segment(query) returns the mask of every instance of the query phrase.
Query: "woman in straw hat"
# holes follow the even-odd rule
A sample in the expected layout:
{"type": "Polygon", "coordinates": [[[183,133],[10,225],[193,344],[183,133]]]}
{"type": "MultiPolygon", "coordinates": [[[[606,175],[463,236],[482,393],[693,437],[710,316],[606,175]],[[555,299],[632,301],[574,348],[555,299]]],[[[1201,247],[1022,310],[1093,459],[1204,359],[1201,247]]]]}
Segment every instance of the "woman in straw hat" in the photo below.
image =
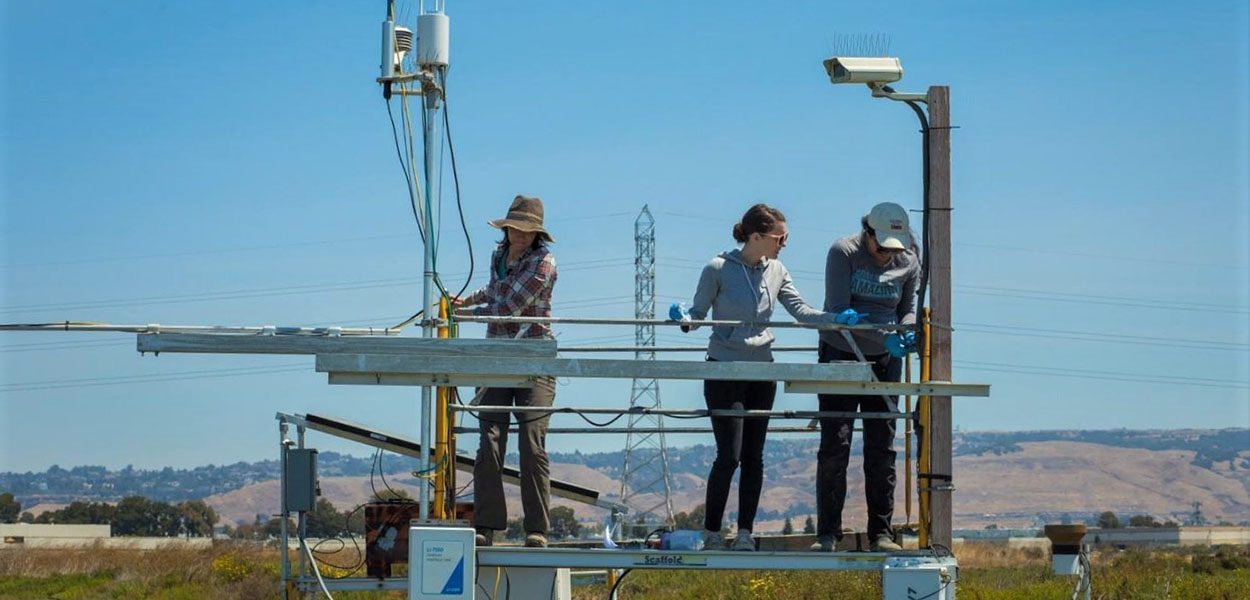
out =
{"type": "MultiPolygon", "coordinates": [[[[517,195],[504,218],[488,222],[505,233],[491,257],[489,284],[462,298],[452,299],[457,315],[550,317],[552,290],[557,278],[556,259],[546,246],[555,240],[543,227],[543,205],[540,199],[517,195]]],[[[507,448],[508,413],[480,413],[479,418],[480,441],[474,474],[476,544],[491,545],[495,531],[507,528],[507,515],[501,473],[507,448]]],[[[520,456],[520,483],[526,535],[525,546],[546,547],[549,529],[550,479],[549,459],[544,446],[549,417],[518,413],[520,456]]],[[[480,396],[482,406],[519,406],[548,407],[554,404],[555,382],[553,377],[538,377],[533,388],[487,388],[480,396]]],[[[548,324],[492,323],[487,326],[487,338],[506,338],[553,339],[548,324]]]]}

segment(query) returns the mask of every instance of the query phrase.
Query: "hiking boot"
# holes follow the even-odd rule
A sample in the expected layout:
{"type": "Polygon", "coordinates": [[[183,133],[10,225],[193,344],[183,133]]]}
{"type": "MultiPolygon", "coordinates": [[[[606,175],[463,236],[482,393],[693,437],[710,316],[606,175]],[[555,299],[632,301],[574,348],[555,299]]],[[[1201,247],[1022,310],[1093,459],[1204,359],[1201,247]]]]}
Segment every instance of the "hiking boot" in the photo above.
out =
{"type": "Polygon", "coordinates": [[[832,552],[835,546],[835,539],[831,536],[819,536],[815,542],[808,549],[813,552],[832,552]]]}
{"type": "Polygon", "coordinates": [[[527,534],[524,543],[525,547],[536,548],[544,548],[548,547],[548,541],[545,534],[538,532],[532,532],[527,534]]]}
{"type": "Polygon", "coordinates": [[[868,549],[873,552],[893,552],[900,551],[903,549],[899,544],[895,543],[889,534],[879,534],[873,538],[868,549]]]}
{"type": "Polygon", "coordinates": [[[703,550],[725,550],[725,541],[723,535],[718,531],[707,531],[705,530],[703,534],[703,550]]]}
{"type": "Polygon", "coordinates": [[[733,544],[730,550],[739,551],[756,551],[755,541],[750,530],[739,529],[736,536],[733,544]]]}
{"type": "Polygon", "coordinates": [[[494,531],[486,528],[477,528],[475,535],[475,545],[480,547],[487,546],[492,546],[493,544],[494,531]]]}

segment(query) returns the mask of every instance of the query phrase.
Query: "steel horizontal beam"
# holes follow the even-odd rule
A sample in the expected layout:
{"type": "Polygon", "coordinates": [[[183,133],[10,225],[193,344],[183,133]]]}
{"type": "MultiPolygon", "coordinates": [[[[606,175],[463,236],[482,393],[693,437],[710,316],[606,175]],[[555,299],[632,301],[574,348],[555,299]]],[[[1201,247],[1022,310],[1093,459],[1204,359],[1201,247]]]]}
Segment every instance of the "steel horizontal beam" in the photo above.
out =
{"type": "Polygon", "coordinates": [[[910,395],[989,396],[989,385],[936,382],[914,383],[872,381],[869,364],[856,362],[810,363],[785,363],[563,358],[481,357],[477,360],[439,356],[352,354],[318,354],[316,362],[316,371],[329,373],[330,384],[385,385],[413,386],[420,385],[458,386],[480,385],[483,377],[496,378],[505,382],[514,377],[518,383],[507,387],[530,387],[529,379],[540,376],[591,378],[761,381],[785,381],[787,392],[853,395],[910,395]]]}
{"type": "Polygon", "coordinates": [[[574,377],[583,378],[714,380],[756,381],[853,382],[857,385],[866,384],[871,378],[870,365],[855,362],[809,363],[722,362],[708,361],[559,358],[531,358],[480,356],[476,360],[439,356],[408,356],[396,354],[322,354],[317,355],[316,368],[318,372],[339,373],[369,373],[399,375],[446,376],[574,377]]]}
{"type": "Polygon", "coordinates": [[[350,354],[387,354],[459,357],[483,357],[500,356],[523,357],[556,357],[556,342],[552,340],[441,338],[424,338],[389,336],[355,336],[347,337],[292,335],[172,334],[138,334],[137,349],[141,352],[167,352],[223,354],[286,354],[305,355],[345,353],[350,354]]]}
{"type": "Polygon", "coordinates": [[[946,382],[870,382],[860,385],[838,382],[818,382],[786,381],[784,390],[788,393],[863,394],[889,395],[891,396],[906,395],[918,396],[922,395],[937,396],[989,397],[991,387],[987,384],[965,384],[946,382]],[[831,387],[848,389],[850,391],[829,391],[831,387]]]}
{"type": "MultiPolygon", "coordinates": [[[[613,434],[624,435],[629,433],[642,434],[660,433],[671,434],[702,434],[713,433],[713,429],[709,427],[666,427],[631,428],[615,427],[552,427],[547,429],[547,434],[613,434]]],[[[790,426],[788,427],[771,427],[767,429],[768,433],[786,434],[793,433],[815,434],[820,432],[819,428],[790,426]]],[[[477,434],[480,430],[475,427],[456,427],[452,430],[458,434],[477,434]]],[[[507,430],[511,433],[519,433],[519,428],[513,427],[507,430]]],[[[862,428],[855,428],[855,432],[861,432],[862,428]]]]}
{"type": "Polygon", "coordinates": [[[513,376],[463,375],[431,374],[401,374],[358,372],[329,372],[328,383],[337,385],[422,386],[449,387],[487,387],[524,388],[533,387],[533,377],[513,376]]]}
{"type": "Polygon", "coordinates": [[[788,419],[851,418],[870,419],[910,419],[912,414],[903,412],[833,411],[773,409],[769,410],[648,408],[637,407],[621,408],[562,406],[537,407],[533,406],[493,406],[451,405],[448,410],[473,413],[555,414],[563,413],[585,415],[595,414],[608,415],[628,414],[632,416],[650,415],[683,418],[708,417],[728,417],[788,419]]]}
{"type": "MultiPolygon", "coordinates": [[[[844,552],[825,553],[803,552],[667,551],[646,550],[547,548],[537,549],[514,547],[478,547],[476,551],[478,565],[484,567],[549,567],[617,569],[717,570],[825,570],[880,571],[888,558],[903,554],[844,552]]],[[[932,556],[931,552],[925,552],[923,556],[932,556]]]]}

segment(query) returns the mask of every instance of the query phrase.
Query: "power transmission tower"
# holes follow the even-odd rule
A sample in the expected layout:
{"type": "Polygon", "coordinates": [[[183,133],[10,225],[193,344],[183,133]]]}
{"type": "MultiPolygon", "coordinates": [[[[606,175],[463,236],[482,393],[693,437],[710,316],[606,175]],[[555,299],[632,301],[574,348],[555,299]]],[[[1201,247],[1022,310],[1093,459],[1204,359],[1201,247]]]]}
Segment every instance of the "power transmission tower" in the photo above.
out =
{"type": "MultiPolygon", "coordinates": [[[[671,497],[671,480],[667,458],[662,415],[629,413],[621,483],[621,503],[631,508],[631,521],[641,517],[646,524],[672,524],[674,520],[671,497]],[[634,428],[644,430],[635,434],[634,428]]],[[[635,288],[635,318],[642,320],[655,320],[655,220],[645,205],[635,222],[636,265],[635,288]]],[[[633,379],[630,408],[661,408],[658,382],[654,379],[633,379]]],[[[636,359],[655,360],[655,351],[641,349],[655,346],[655,325],[636,325],[636,359]]]]}

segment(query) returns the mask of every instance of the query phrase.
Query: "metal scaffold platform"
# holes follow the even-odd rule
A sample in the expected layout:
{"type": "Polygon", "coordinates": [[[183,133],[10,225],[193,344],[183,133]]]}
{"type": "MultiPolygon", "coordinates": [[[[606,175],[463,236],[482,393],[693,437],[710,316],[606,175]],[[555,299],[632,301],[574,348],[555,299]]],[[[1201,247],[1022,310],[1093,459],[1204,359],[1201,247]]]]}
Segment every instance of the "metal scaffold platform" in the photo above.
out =
{"type": "MultiPolygon", "coordinates": [[[[409,153],[398,152],[407,185],[406,193],[424,245],[423,287],[417,313],[399,325],[381,328],[117,325],[65,322],[4,326],[11,331],[85,331],[133,333],[140,353],[309,355],[310,367],[336,385],[420,387],[420,409],[410,437],[331,417],[278,413],[281,472],[281,548],[296,537],[299,555],[282,554],[283,597],[331,595],[330,590],[407,590],[410,600],[496,599],[502,574],[506,581],[503,598],[567,598],[569,568],[604,569],[612,576],[632,569],[693,570],[843,570],[881,573],[885,600],[948,600],[954,597],[959,568],[950,553],[952,509],[952,397],[988,397],[989,385],[952,382],[950,133],[949,88],[936,85],[923,94],[897,93],[887,85],[903,76],[897,58],[834,57],[824,62],[831,83],[867,83],[875,97],[906,103],[920,119],[923,133],[923,247],[916,292],[917,324],[849,324],[700,320],[679,322],[654,319],[654,269],[640,261],[635,319],[456,315],[459,296],[444,288],[436,265],[442,149],[446,141],[460,202],[454,147],[446,135],[449,21],[443,0],[423,1],[413,29],[397,23],[394,2],[388,0],[382,35],[380,86],[390,115],[392,96],[399,99],[409,153]],[[919,443],[916,466],[920,551],[892,553],[673,551],[616,547],[605,533],[602,549],[479,547],[457,504],[456,470],[473,470],[474,458],[456,453],[457,418],[497,411],[544,416],[606,414],[631,417],[626,434],[664,434],[663,416],[795,419],[846,418],[915,420],[919,443]],[[306,443],[306,432],[315,431],[417,459],[418,496],[395,509],[380,543],[388,553],[400,548],[412,577],[390,577],[388,557],[385,571],[366,577],[323,578],[306,531],[319,494],[316,451],[306,443]],[[704,326],[835,331],[848,342],[858,360],[822,363],[655,360],[656,352],[693,350],[655,347],[655,328],[704,326]],[[886,409],[880,412],[701,410],[661,407],[656,391],[661,380],[773,381],[790,393],[884,396],[886,409]],[[544,377],[632,380],[643,389],[624,407],[491,407],[459,402],[458,387],[528,388],[544,377]],[[634,346],[560,348],[554,339],[458,339],[459,323],[624,326],[637,328],[634,346]],[[921,362],[919,381],[879,381],[853,338],[856,332],[913,334],[921,362]],[[419,169],[409,99],[418,99],[425,165],[419,169]],[[570,357],[578,352],[633,352],[632,359],[570,357]],[[493,589],[474,583],[481,570],[496,570],[493,589]],[[409,324],[421,328],[420,338],[398,335],[409,324]],[[907,397],[908,407],[900,410],[894,397],[907,397]],[[639,416],[655,417],[654,424],[638,423],[639,416]]],[[[552,495],[608,510],[618,525],[629,508],[580,485],[552,480],[552,495]]],[[[516,483],[520,472],[505,468],[502,479],[516,483]]],[[[589,428],[555,429],[548,432],[581,434],[589,428]]],[[[397,152],[401,136],[391,117],[397,152]]],[[[908,467],[908,513],[912,471],[908,467]]],[[[652,247],[639,255],[654,258],[652,247]]]]}

